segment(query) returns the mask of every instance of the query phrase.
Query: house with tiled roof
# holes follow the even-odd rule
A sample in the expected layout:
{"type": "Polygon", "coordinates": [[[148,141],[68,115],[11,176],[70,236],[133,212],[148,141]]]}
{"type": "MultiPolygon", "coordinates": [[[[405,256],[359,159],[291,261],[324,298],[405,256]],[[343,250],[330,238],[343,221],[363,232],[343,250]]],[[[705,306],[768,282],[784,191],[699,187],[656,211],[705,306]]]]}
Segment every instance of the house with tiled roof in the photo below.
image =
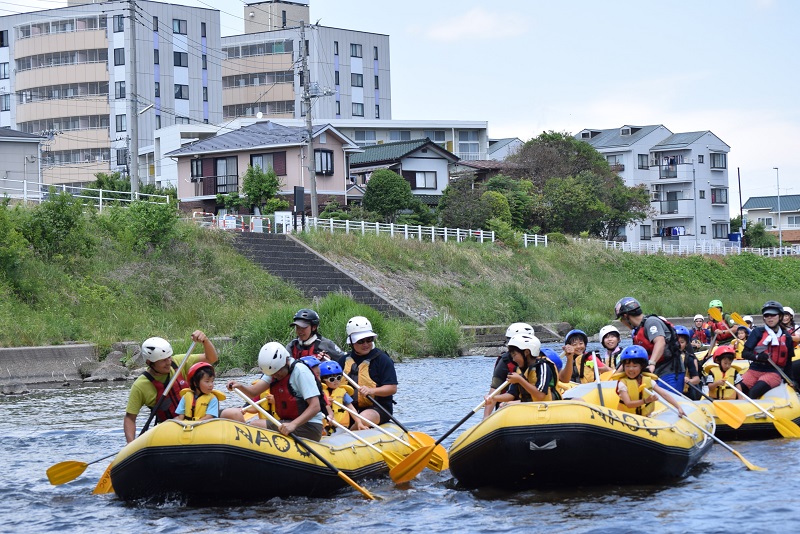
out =
{"type": "Polygon", "coordinates": [[[751,197],[746,201],[742,208],[745,213],[746,224],[763,223],[767,231],[782,239],[783,244],[800,244],[800,195],[769,196],[751,197]]]}
{"type": "MultiPolygon", "coordinates": [[[[178,176],[178,197],[184,209],[216,213],[223,207],[217,204],[217,195],[241,191],[243,177],[249,165],[274,170],[281,182],[280,195],[291,201],[295,185],[304,187],[306,192],[306,206],[310,207],[310,185],[307,160],[307,130],[301,127],[286,126],[269,121],[262,121],[193,142],[169,152],[165,155],[177,160],[178,176]]],[[[349,181],[347,167],[348,153],[360,150],[357,145],[330,124],[313,126],[313,139],[316,186],[319,206],[323,206],[332,198],[343,204],[349,181]]]]}
{"type": "Polygon", "coordinates": [[[359,190],[368,185],[371,174],[378,169],[390,169],[405,178],[411,187],[412,193],[424,203],[431,206],[437,205],[442,194],[449,181],[449,166],[459,161],[458,157],[427,138],[374,145],[363,147],[361,153],[353,153],[350,157],[350,166],[351,186],[347,196],[348,201],[358,201],[361,197],[359,190]]]}
{"type": "Polygon", "coordinates": [[[651,198],[651,213],[647,219],[622,230],[623,238],[629,242],[652,241],[668,244],[690,245],[705,242],[728,242],[730,223],[728,196],[728,167],[727,156],[731,148],[711,131],[674,133],[662,125],[633,126],[625,125],[612,129],[586,129],[577,133],[574,137],[590,144],[607,159],[611,169],[619,175],[628,186],[645,185],[651,198]]]}

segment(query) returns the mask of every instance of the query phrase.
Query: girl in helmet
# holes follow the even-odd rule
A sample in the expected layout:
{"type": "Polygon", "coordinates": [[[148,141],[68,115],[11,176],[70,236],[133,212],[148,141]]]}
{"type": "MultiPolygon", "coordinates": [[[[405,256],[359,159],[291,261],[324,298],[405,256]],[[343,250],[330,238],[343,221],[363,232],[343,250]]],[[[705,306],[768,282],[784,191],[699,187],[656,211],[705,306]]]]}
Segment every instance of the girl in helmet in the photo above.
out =
{"type": "Polygon", "coordinates": [[[594,365],[598,364],[599,374],[613,370],[606,365],[601,360],[596,353],[584,352],[588,341],[588,336],[582,330],[574,329],[567,333],[565,338],[564,353],[565,367],[559,374],[559,379],[563,382],[571,381],[579,383],[587,383],[595,381],[595,376],[594,365]],[[571,370],[571,377],[569,374],[571,370]]]}
{"type": "Polygon", "coordinates": [[[351,424],[350,414],[346,409],[356,411],[354,406],[352,397],[354,390],[350,385],[342,383],[343,379],[343,371],[341,367],[337,362],[331,361],[327,361],[319,364],[320,376],[326,395],[330,400],[328,408],[328,415],[341,425],[349,428],[351,424]]]}
{"type": "Polygon", "coordinates": [[[620,400],[618,407],[620,411],[646,416],[650,415],[654,408],[654,404],[658,397],[652,393],[658,393],[666,401],[673,405],[681,416],[685,415],[681,407],[666,390],[657,384],[657,376],[645,371],[648,364],[648,352],[642,347],[635,344],[624,349],[620,355],[623,371],[615,373],[611,378],[618,380],[616,390],[620,400]]]}
{"type": "Polygon", "coordinates": [[[509,373],[507,379],[511,384],[507,392],[485,397],[487,404],[518,401],[525,402],[535,402],[557,400],[561,398],[556,389],[558,378],[555,364],[540,352],[541,343],[537,337],[530,335],[517,335],[510,340],[508,344],[509,353],[522,372],[509,373]]]}
{"type": "MultiPolygon", "coordinates": [[[[354,405],[363,417],[377,424],[382,424],[389,421],[393,412],[393,396],[397,391],[398,383],[394,363],[390,356],[374,346],[377,335],[373,330],[371,322],[365,317],[357,316],[350,319],[346,326],[347,342],[351,345],[351,350],[340,364],[344,372],[359,386],[355,391],[354,405]]],[[[355,418],[354,428],[359,430],[369,428],[360,418],[355,418]]]]}
{"type": "Polygon", "coordinates": [[[142,343],[141,354],[147,365],[147,370],[134,381],[130,391],[123,424],[125,438],[128,443],[136,439],[136,419],[143,405],[155,410],[156,423],[173,418],[181,398],[180,391],[188,386],[185,374],[193,365],[199,362],[216,363],[218,358],[214,345],[202,331],[196,329],[191,336],[192,341],[203,344],[204,353],[190,356],[183,367],[179,369],[182,358],[173,357],[173,350],[169,342],[159,337],[152,337],[142,343]],[[175,373],[180,373],[178,378],[174,381],[171,391],[163,392],[175,373]]]}
{"type": "Polygon", "coordinates": [[[706,384],[708,388],[708,395],[715,399],[724,399],[729,400],[738,398],[737,390],[742,379],[736,368],[732,366],[735,355],[735,350],[731,345],[718,347],[714,352],[713,359],[714,363],[704,368],[707,374],[706,379],[706,384]],[[728,383],[733,384],[737,389],[729,388],[728,383]]]}
{"type": "Polygon", "coordinates": [[[692,400],[699,400],[701,397],[700,392],[701,376],[697,358],[695,355],[691,342],[692,333],[688,328],[682,325],[676,325],[675,329],[677,336],[680,349],[680,357],[685,368],[683,394],[692,400]]]}
{"type": "Polygon", "coordinates": [[[794,350],[794,341],[779,324],[784,310],[782,305],[775,301],[767,301],[762,308],[762,314],[764,325],[755,327],[745,343],[742,354],[743,358],[752,362],[743,377],[740,387],[745,394],[755,399],[759,398],[771,389],[781,385],[782,378],[773,365],[779,366],[787,376],[791,373],[791,361],[794,350]]]}
{"type": "Polygon", "coordinates": [[[225,395],[221,392],[214,389],[215,370],[213,366],[206,362],[198,362],[191,367],[187,375],[190,388],[182,390],[182,397],[176,411],[175,419],[195,421],[215,418],[219,416],[219,401],[226,399],[225,395]]]}
{"type": "MultiPolygon", "coordinates": [[[[508,351],[501,354],[497,359],[495,363],[488,395],[492,394],[498,386],[504,382],[509,374],[515,372],[518,367],[508,351]]],[[[518,322],[510,324],[505,333],[506,341],[506,346],[513,337],[517,335],[534,335],[534,329],[530,324],[518,322]]],[[[498,405],[493,405],[487,404],[484,408],[484,418],[489,416],[498,405]]]]}
{"type": "Polygon", "coordinates": [[[604,349],[604,354],[601,354],[601,358],[605,364],[611,369],[616,369],[618,366],[618,358],[623,349],[619,346],[621,338],[619,330],[614,325],[606,325],[600,329],[598,336],[604,349]]]}

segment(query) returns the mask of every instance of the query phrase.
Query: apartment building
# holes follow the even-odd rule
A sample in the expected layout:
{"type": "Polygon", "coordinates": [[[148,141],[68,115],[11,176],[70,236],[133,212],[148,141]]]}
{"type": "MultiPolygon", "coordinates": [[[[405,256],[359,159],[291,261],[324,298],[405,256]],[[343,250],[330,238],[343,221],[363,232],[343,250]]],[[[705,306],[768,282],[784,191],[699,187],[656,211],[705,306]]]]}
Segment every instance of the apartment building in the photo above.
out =
{"type": "Polygon", "coordinates": [[[653,241],[669,244],[691,245],[696,243],[729,241],[730,228],[728,166],[727,159],[730,147],[710,131],[674,133],[662,125],[635,126],[625,125],[614,129],[586,129],[576,134],[576,138],[588,143],[605,156],[612,170],[622,177],[628,186],[646,185],[651,198],[651,213],[648,219],[623,230],[624,239],[630,242],[653,241]]]}
{"type": "MultiPolygon", "coordinates": [[[[99,172],[128,171],[131,118],[130,100],[135,99],[139,146],[152,146],[156,129],[175,124],[221,122],[222,98],[219,11],[143,0],[136,0],[136,66],[131,62],[131,2],[111,1],[84,4],[72,1],[68,7],[16,14],[0,17],[0,126],[47,136],[42,152],[42,175],[44,184],[87,183],[99,172]],[[131,94],[132,76],[136,76],[137,94],[131,94]]],[[[149,183],[155,174],[154,166],[140,166],[140,182],[149,183]]]]}
{"type": "Polygon", "coordinates": [[[306,3],[275,1],[244,5],[245,34],[222,37],[223,68],[222,75],[224,119],[245,118],[263,118],[271,120],[302,117],[306,114],[302,106],[303,88],[306,74],[302,70],[302,54],[304,49],[309,72],[310,92],[314,97],[313,114],[314,119],[391,119],[391,90],[389,36],[380,34],[314,25],[308,25],[310,18],[309,7],[306,3]]]}

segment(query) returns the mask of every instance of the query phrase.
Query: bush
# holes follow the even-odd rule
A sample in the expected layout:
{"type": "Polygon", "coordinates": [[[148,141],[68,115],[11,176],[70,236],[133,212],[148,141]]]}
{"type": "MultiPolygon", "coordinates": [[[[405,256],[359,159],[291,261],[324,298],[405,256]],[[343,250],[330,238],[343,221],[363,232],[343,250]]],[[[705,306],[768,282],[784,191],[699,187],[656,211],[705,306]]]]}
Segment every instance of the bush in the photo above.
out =
{"type": "Polygon", "coordinates": [[[38,255],[48,260],[61,256],[66,257],[89,257],[95,244],[91,234],[88,230],[87,219],[83,212],[83,207],[80,200],[65,192],[58,193],[55,189],[50,188],[50,198],[40,204],[28,213],[23,219],[22,233],[38,255]]]}
{"type": "Polygon", "coordinates": [[[487,225],[488,229],[494,231],[497,239],[501,241],[506,245],[513,249],[518,249],[522,246],[521,237],[511,226],[510,223],[500,219],[494,218],[487,221],[487,225]]]}
{"type": "Polygon", "coordinates": [[[151,247],[158,249],[167,247],[175,234],[178,219],[175,207],[168,204],[159,204],[137,201],[129,207],[128,219],[130,224],[130,230],[134,237],[135,250],[144,251],[151,247]]]}
{"type": "Polygon", "coordinates": [[[428,320],[425,327],[427,340],[430,349],[431,355],[438,357],[454,357],[459,355],[461,347],[463,343],[463,337],[460,323],[448,315],[444,314],[428,320]]]}
{"type": "Polygon", "coordinates": [[[566,237],[563,233],[557,232],[547,233],[546,236],[548,240],[548,244],[552,244],[567,245],[568,241],[566,237]]]}

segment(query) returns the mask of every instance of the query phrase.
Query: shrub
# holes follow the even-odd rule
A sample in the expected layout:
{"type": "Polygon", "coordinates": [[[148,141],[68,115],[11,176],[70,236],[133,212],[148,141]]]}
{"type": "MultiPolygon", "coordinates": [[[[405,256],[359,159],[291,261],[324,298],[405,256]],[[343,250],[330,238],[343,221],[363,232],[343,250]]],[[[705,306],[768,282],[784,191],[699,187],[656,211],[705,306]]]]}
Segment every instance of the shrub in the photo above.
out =
{"type": "Polygon", "coordinates": [[[460,323],[448,315],[444,314],[428,320],[425,326],[427,341],[430,348],[431,355],[438,357],[454,357],[459,355],[460,349],[463,343],[463,337],[460,323]]]}
{"type": "Polygon", "coordinates": [[[59,256],[64,256],[89,257],[95,244],[91,234],[88,230],[87,219],[83,212],[83,207],[80,200],[65,192],[58,193],[55,189],[50,188],[50,198],[37,206],[23,220],[23,235],[32,246],[35,252],[42,257],[49,260],[59,256]]]}
{"type": "Polygon", "coordinates": [[[563,233],[557,232],[551,232],[546,235],[548,240],[548,244],[552,244],[567,245],[568,241],[566,237],[563,233]]]}
{"type": "Polygon", "coordinates": [[[178,219],[175,207],[168,204],[158,204],[138,201],[132,203],[129,209],[128,218],[130,225],[130,230],[134,237],[135,248],[140,251],[144,251],[149,247],[160,249],[166,247],[174,236],[178,219]]]}

